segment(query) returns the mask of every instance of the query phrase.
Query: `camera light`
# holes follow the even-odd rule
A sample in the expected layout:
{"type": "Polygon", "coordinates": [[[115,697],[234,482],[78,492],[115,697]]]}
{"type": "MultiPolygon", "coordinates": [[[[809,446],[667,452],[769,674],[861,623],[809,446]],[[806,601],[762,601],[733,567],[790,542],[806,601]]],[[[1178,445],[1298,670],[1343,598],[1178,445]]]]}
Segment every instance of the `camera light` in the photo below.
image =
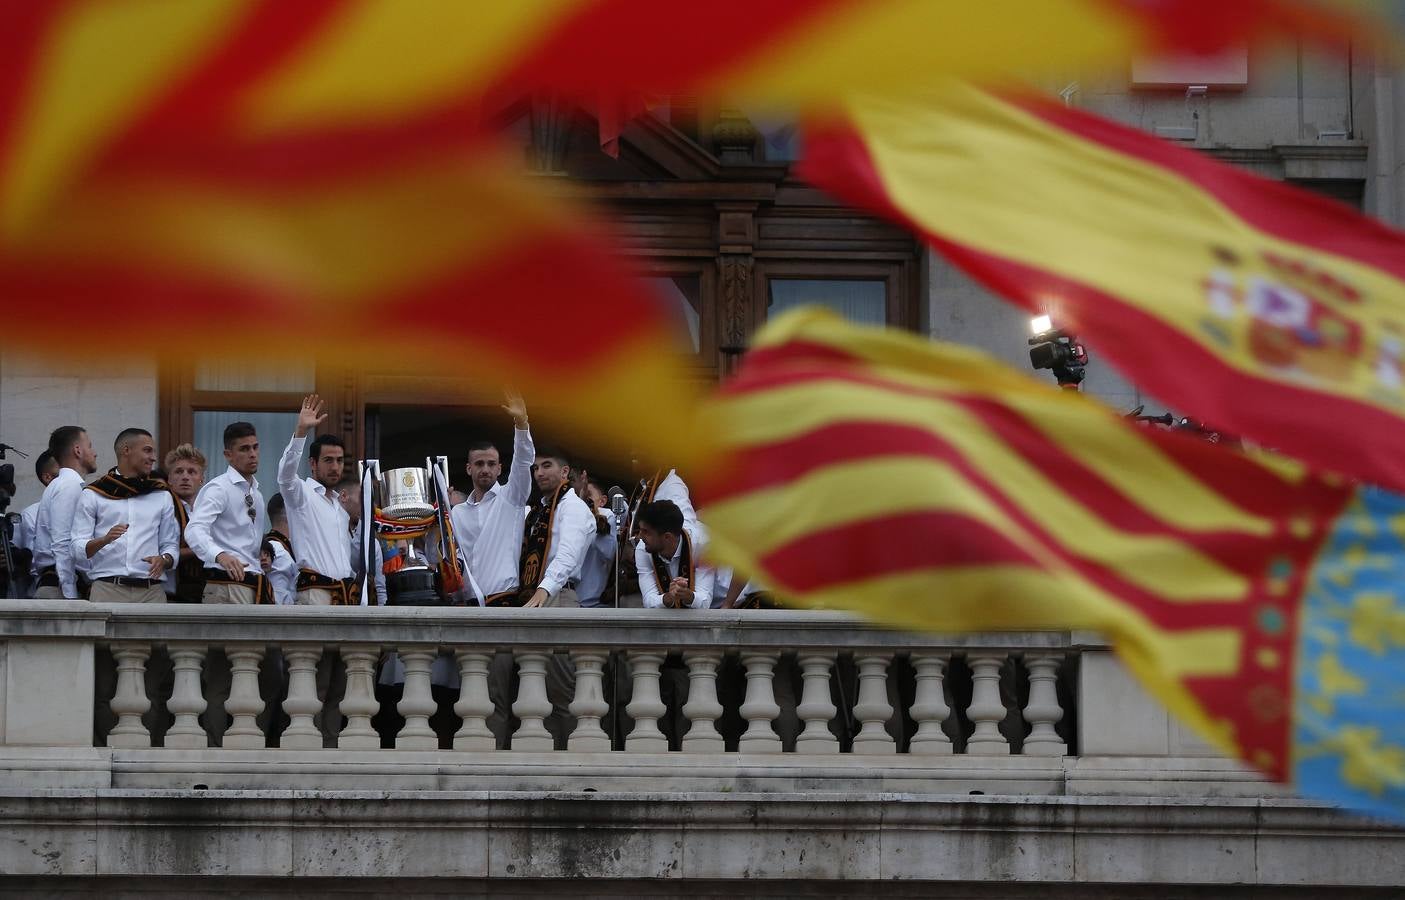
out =
{"type": "Polygon", "coordinates": [[[1030,322],[1031,332],[1036,335],[1049,331],[1053,327],[1050,315],[1040,315],[1032,318],[1030,322]]]}

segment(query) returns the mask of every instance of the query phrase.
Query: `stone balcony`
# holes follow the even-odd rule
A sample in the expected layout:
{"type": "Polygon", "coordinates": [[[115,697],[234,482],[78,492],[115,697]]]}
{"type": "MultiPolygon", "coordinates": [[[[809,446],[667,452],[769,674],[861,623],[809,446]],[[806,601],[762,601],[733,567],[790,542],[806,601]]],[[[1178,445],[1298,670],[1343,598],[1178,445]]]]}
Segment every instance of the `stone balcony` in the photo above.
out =
{"type": "Polygon", "coordinates": [[[737,893],[784,893],[798,878],[820,893],[911,890],[923,895],[1045,895],[1114,896],[1176,884],[1385,896],[1405,884],[1405,833],[1303,802],[1210,752],[1139,691],[1096,635],[1061,632],[921,636],[879,629],[840,613],[155,606],[109,607],[62,601],[7,601],[0,608],[0,821],[0,894],[75,888],[144,891],[154,883],[192,892],[242,886],[260,892],[540,889],[574,894],[578,876],[614,879],[605,893],[737,893]],[[388,654],[395,653],[404,686],[377,683],[388,654]],[[570,660],[575,672],[569,698],[554,675],[570,660]],[[553,717],[552,699],[568,703],[573,723],[553,717]],[[494,722],[495,703],[512,717],[494,722]]]}

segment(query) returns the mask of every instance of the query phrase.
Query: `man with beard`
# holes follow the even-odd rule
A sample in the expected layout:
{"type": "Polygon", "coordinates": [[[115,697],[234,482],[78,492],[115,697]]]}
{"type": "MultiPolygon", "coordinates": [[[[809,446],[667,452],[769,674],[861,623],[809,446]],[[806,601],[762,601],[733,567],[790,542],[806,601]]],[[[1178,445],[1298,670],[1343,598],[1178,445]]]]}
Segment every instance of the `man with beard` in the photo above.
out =
{"type": "Polygon", "coordinates": [[[168,487],[179,500],[185,515],[178,518],[182,525],[181,548],[176,567],[165,579],[168,602],[201,603],[204,587],[203,564],[185,540],[184,529],[197,495],[204,483],[207,461],[203,453],[189,443],[184,443],[167,452],[164,460],[168,487]]]}
{"type": "Polygon", "coordinates": [[[502,466],[498,449],[490,442],[475,443],[469,447],[467,471],[472,480],[472,489],[465,501],[452,508],[451,519],[463,561],[476,580],[488,606],[515,606],[521,604],[518,594],[519,565],[522,542],[522,515],[531,491],[535,453],[526,406],[522,396],[508,392],[502,409],[513,419],[514,429],[511,468],[506,484],[499,484],[502,466]]]}
{"type": "Polygon", "coordinates": [[[84,549],[72,546],[72,526],[74,513],[84,485],[83,479],[97,470],[97,455],[86,429],[79,426],[62,426],[50,434],[49,450],[61,467],[58,475],[44,490],[36,519],[33,559],[39,581],[35,596],[39,599],[79,599],[78,571],[86,568],[86,558],[79,559],[84,549]]]}
{"type": "Polygon", "coordinates": [[[287,511],[289,535],[299,570],[296,585],[296,603],[300,605],[351,605],[359,602],[348,540],[350,518],[336,487],[342,480],[345,464],[345,446],[341,438],[330,434],[319,435],[308,448],[310,477],[298,478],[298,466],[309,430],[316,428],[327,418],[322,401],[314,394],[305,398],[299,412],[296,429],[279,462],[277,483],[287,511]]]}
{"type": "Polygon", "coordinates": [[[142,428],[128,428],[118,434],[114,447],[118,465],[81,492],[72,521],[72,544],[83,549],[92,583],[90,598],[95,603],[164,603],[167,599],[161,583],[164,573],[176,564],[181,530],[175,511],[180,502],[162,480],[151,477],[157,457],[152,435],[142,428]]]}

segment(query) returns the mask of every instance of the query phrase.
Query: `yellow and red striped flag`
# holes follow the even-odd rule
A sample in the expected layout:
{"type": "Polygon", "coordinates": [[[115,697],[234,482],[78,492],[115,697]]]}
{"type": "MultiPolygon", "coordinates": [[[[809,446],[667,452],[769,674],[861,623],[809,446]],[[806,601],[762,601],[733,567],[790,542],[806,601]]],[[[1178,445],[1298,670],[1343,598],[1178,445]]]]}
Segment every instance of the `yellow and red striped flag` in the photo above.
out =
{"type": "Polygon", "coordinates": [[[1093,629],[1111,636],[1121,657],[1156,697],[1219,746],[1308,794],[1405,819],[1405,637],[1397,625],[1405,619],[1405,499],[1310,475],[1294,462],[1249,456],[1172,432],[1141,428],[1087,397],[1044,385],[969,348],[933,343],[912,334],[851,326],[827,313],[797,310],[763,328],[737,375],[708,404],[706,422],[730,460],[698,491],[716,557],[760,578],[791,602],[852,609],[889,624],[921,630],[1093,629]]]}
{"type": "Polygon", "coordinates": [[[803,176],[847,201],[902,222],[990,288],[1034,312],[1051,312],[1134,382],[1175,408],[1325,469],[1405,490],[1405,235],[1334,202],[1254,176],[1147,134],[1045,99],[954,85],[920,105],[856,98],[845,118],[818,127],[808,135],[803,176]]]}
{"type": "Polygon", "coordinates": [[[387,375],[409,372],[511,384],[586,439],[627,451],[626,441],[677,459],[697,447],[687,436],[692,393],[665,307],[621,260],[607,227],[542,190],[485,130],[478,114],[481,93],[503,63],[504,41],[548,25],[554,12],[545,5],[405,4],[332,2],[257,3],[205,0],[177,3],[68,1],[25,6],[1,39],[14,51],[0,80],[0,289],[6,311],[41,310],[6,342],[81,358],[89,353],[233,357],[255,367],[262,359],[313,358],[387,375]],[[625,437],[607,426],[624,403],[646,433],[625,437]]]}

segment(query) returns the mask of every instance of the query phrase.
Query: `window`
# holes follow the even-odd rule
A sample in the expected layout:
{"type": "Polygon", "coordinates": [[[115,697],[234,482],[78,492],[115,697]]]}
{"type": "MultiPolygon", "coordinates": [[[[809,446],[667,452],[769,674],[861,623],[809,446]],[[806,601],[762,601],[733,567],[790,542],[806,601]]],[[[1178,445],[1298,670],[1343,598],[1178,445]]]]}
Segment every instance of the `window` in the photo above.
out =
{"type": "MultiPolygon", "coordinates": [[[[223,431],[228,424],[238,421],[250,421],[258,433],[260,445],[259,469],[256,476],[261,494],[268,500],[279,491],[276,482],[278,461],[297,423],[297,412],[223,411],[197,411],[193,413],[194,436],[193,444],[207,457],[206,482],[227,471],[228,467],[223,455],[223,431]]],[[[300,475],[309,473],[305,457],[300,463],[300,475]]]]}
{"type": "Polygon", "coordinates": [[[667,315],[680,339],[696,353],[701,353],[701,278],[697,275],[655,276],[646,279],[666,302],[667,315]]]}
{"type": "Polygon", "coordinates": [[[826,307],[856,324],[883,325],[887,323],[887,302],[885,281],[879,280],[833,280],[776,278],[769,281],[768,316],[774,316],[790,309],[808,305],[816,305],[826,307]]]}

